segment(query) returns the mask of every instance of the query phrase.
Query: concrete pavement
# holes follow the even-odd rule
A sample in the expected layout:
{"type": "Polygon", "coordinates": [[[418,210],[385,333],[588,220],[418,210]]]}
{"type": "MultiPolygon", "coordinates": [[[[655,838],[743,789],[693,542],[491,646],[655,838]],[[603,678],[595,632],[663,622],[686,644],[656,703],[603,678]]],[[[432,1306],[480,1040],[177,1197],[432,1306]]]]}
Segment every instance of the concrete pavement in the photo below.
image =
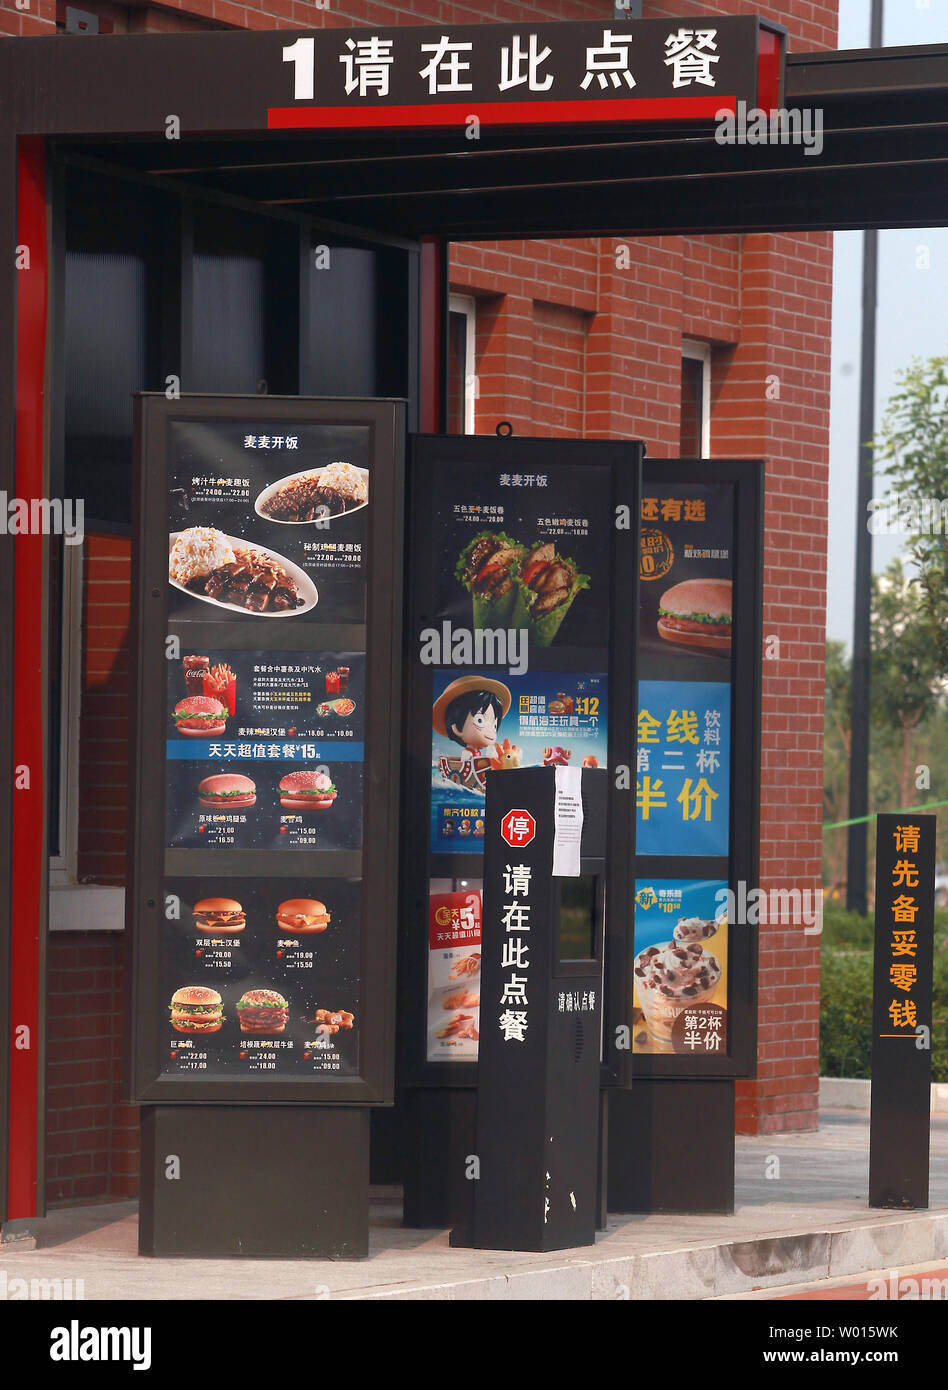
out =
{"type": "Polygon", "coordinates": [[[374,1193],[370,1258],[365,1261],[143,1259],[137,1256],[137,1207],[129,1202],[57,1209],[39,1225],[36,1250],[0,1250],[0,1279],[82,1279],[85,1299],[428,1299],[711,1299],[793,1287],[809,1281],[948,1260],[948,1118],[933,1117],[931,1207],[927,1212],[870,1211],[867,1206],[868,1116],[855,1111],[823,1112],[819,1133],[742,1137],[737,1142],[736,1213],[732,1216],[613,1216],[593,1248],[547,1255],[450,1249],[446,1231],[405,1231],[400,1224],[400,1200],[393,1188],[374,1193]]]}

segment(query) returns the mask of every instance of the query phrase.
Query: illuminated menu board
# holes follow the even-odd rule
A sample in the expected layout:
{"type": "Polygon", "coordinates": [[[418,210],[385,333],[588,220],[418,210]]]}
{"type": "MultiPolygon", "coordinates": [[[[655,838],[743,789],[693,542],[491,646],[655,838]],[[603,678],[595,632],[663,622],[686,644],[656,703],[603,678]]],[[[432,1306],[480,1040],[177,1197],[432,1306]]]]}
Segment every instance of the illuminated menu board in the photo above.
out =
{"type": "Polygon", "coordinates": [[[633,1074],[669,1075],[736,1074],[753,1065],[756,920],[747,920],[746,906],[756,881],[756,804],[760,653],[759,492],[762,470],[756,461],[649,461],[645,464],[639,509],[638,620],[634,680],[634,872],[629,886],[633,919],[626,1029],[633,1074]]]}
{"type": "Polygon", "coordinates": [[[642,451],[639,443],[504,437],[422,437],[412,440],[410,555],[410,756],[404,820],[410,870],[403,875],[404,921],[411,924],[404,975],[410,982],[401,1014],[407,1073],[416,1084],[470,1084],[481,1030],[481,901],[487,779],[493,772],[533,767],[607,768],[610,764],[610,728],[614,714],[609,659],[616,613],[614,550],[633,545],[634,515],[623,530],[616,524],[620,482],[631,500],[642,451]]]}
{"type": "Polygon", "coordinates": [[[129,907],[136,953],[135,1048],[138,1099],[384,1099],[391,1085],[391,1046],[384,1046],[393,988],[394,915],[383,885],[394,880],[397,772],[395,660],[400,619],[401,418],[398,403],[194,397],[175,402],[148,396],[138,400],[141,486],[137,588],[139,604],[135,861],[129,907]]]}

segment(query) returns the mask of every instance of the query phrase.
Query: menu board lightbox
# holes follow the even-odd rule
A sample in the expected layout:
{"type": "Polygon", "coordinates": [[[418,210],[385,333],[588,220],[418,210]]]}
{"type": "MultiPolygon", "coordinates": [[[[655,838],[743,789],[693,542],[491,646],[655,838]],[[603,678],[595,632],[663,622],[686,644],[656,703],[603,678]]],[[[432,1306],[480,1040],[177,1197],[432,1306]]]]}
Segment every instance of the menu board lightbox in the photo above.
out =
{"type": "Polygon", "coordinates": [[[402,895],[403,996],[399,1010],[402,1071],[408,1085],[473,1085],[481,1024],[481,893],[487,776],[499,770],[545,766],[606,769],[612,765],[611,741],[615,707],[611,682],[611,653],[618,640],[629,649],[635,614],[616,597],[617,552],[634,578],[635,499],[643,447],[636,442],[503,437],[415,436],[410,467],[408,670],[402,895]]]}
{"type": "Polygon", "coordinates": [[[638,627],[634,684],[634,826],[627,829],[634,853],[627,890],[633,929],[627,951],[627,984],[612,979],[612,1019],[627,1018],[627,1076],[752,1076],[756,1051],[756,923],[737,921],[734,908],[757,883],[760,676],[762,465],[756,460],[649,460],[645,463],[640,507],[638,627]]]}
{"type": "Polygon", "coordinates": [[[403,419],[399,401],[145,396],[136,399],[138,502],[134,577],[137,668],[128,917],[133,949],[133,1091],[137,1101],[382,1103],[391,1099],[394,1004],[394,894],[397,866],[398,729],[402,543],[403,419]]]}

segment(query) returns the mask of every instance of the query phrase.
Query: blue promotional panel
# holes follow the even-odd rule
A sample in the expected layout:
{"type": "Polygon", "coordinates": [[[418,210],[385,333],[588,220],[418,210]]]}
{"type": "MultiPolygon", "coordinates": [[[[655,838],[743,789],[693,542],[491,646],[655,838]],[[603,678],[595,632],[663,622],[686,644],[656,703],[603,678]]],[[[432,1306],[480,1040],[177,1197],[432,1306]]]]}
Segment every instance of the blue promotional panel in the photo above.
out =
{"type": "Polygon", "coordinates": [[[639,685],[636,779],[636,849],[638,855],[727,856],[729,848],[730,803],[730,686],[719,682],[643,681],[639,685]]]}
{"type": "Polygon", "coordinates": [[[168,848],[211,849],[325,850],[356,849],[361,845],[365,712],[365,658],[362,653],[340,651],[196,650],[186,643],[176,659],[167,661],[166,840],[168,848]]]}

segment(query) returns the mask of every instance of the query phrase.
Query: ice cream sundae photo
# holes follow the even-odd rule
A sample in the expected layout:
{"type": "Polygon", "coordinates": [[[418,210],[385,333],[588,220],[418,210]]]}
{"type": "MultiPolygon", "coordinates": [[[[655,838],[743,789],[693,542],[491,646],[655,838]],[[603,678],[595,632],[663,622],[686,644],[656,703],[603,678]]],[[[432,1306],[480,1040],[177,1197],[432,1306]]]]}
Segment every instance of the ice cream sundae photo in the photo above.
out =
{"type": "MultiPolygon", "coordinates": [[[[654,1051],[672,1051],[672,1031],[677,1018],[685,1009],[710,1002],[721,979],[722,971],[720,961],[697,939],[686,944],[681,938],[649,946],[636,955],[634,966],[635,989],[654,1051]]],[[[689,926],[699,919],[684,919],[689,926]]]]}

